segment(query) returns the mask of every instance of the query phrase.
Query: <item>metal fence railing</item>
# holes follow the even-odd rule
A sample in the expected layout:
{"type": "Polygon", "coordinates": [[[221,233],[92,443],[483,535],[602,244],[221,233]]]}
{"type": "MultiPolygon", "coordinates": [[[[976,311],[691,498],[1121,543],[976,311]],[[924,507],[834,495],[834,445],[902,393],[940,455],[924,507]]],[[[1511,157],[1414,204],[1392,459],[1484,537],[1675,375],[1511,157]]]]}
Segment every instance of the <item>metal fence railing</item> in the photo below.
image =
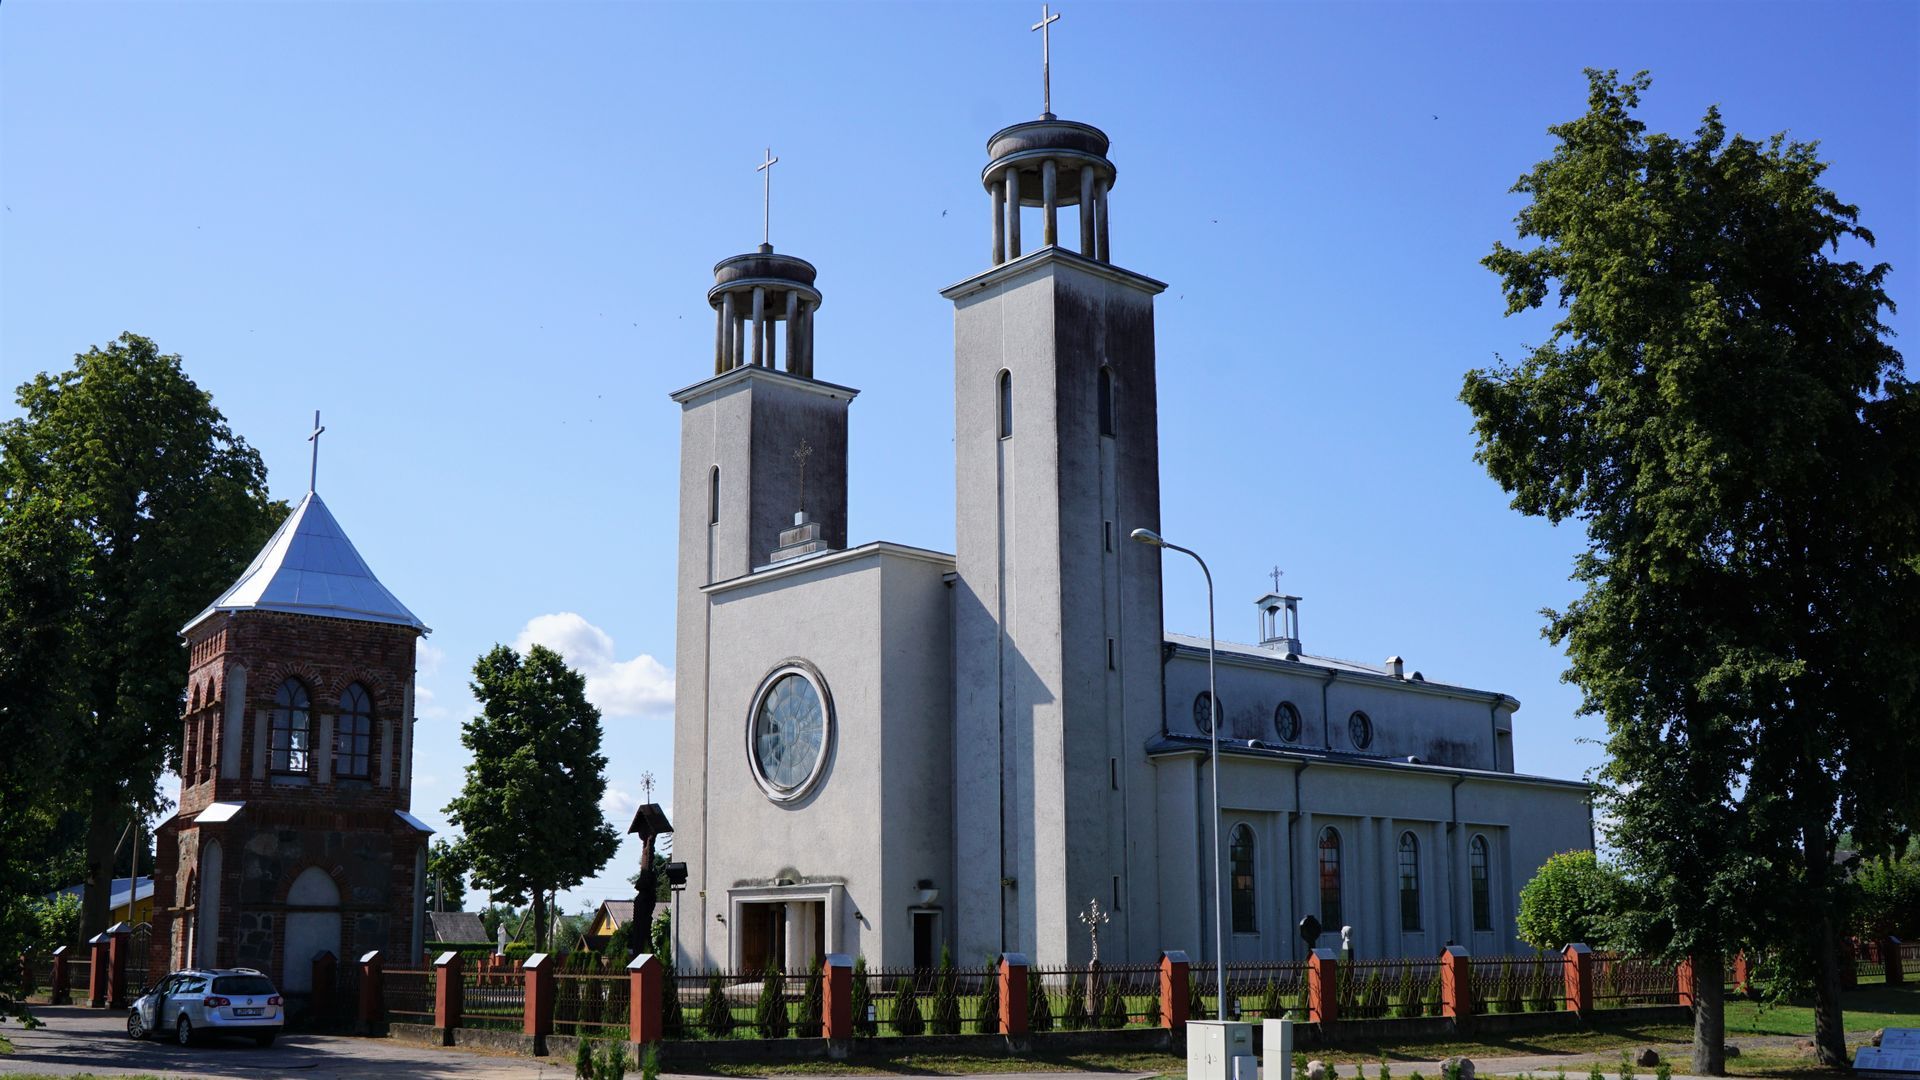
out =
{"type": "MultiPolygon", "coordinates": [[[[1565,963],[1561,957],[1544,954],[1531,956],[1514,956],[1470,960],[1472,995],[1476,1012],[1514,1013],[1564,1010],[1566,1004],[1565,963]]],[[[1669,983],[1673,972],[1668,968],[1669,983]]]]}
{"type": "MultiPolygon", "coordinates": [[[[1293,1011],[1296,1018],[1304,1017],[1306,1005],[1307,966],[1304,962],[1230,963],[1226,967],[1226,1018],[1246,1020],[1277,1018],[1284,1012],[1293,1011]]],[[[1189,1015],[1196,1019],[1217,1019],[1222,1011],[1218,1002],[1217,969],[1213,964],[1192,964],[1189,970],[1190,980],[1188,1005],[1189,1015]]]]}
{"type": "Polygon", "coordinates": [[[1032,1030],[1113,1030],[1158,1021],[1159,973],[1156,965],[1117,965],[1092,968],[1033,968],[1028,971],[1029,999],[1029,1025],[1032,1030]]]}
{"type": "Polygon", "coordinates": [[[521,971],[507,970],[477,972],[469,971],[462,974],[462,1027],[507,1031],[523,1031],[525,1002],[525,976],[521,971]]]}
{"type": "Polygon", "coordinates": [[[150,923],[141,923],[133,927],[127,943],[128,950],[125,968],[126,984],[131,993],[136,993],[149,986],[151,981],[157,981],[157,977],[150,980],[150,958],[153,929],[150,923]]]}
{"type": "MultiPolygon", "coordinates": [[[[663,992],[666,1014],[663,1025],[669,1038],[708,1038],[817,1036],[822,1027],[822,976],[805,973],[698,971],[668,973],[663,992]]],[[[859,986],[855,980],[855,1026],[860,1027],[859,986]]]]}
{"type": "Polygon", "coordinates": [[[70,956],[66,964],[67,978],[70,997],[76,1002],[86,1002],[88,995],[92,968],[91,958],[85,951],[81,951],[78,956],[70,956]]]}
{"type": "MultiPolygon", "coordinates": [[[[1340,969],[1336,990],[1339,1017],[1355,1019],[1410,1018],[1441,1014],[1440,961],[1436,958],[1386,959],[1350,961],[1340,969]]],[[[1304,997],[1298,1017],[1305,1016],[1304,997]]]]}
{"type": "Polygon", "coordinates": [[[1652,1004],[1678,1004],[1678,985],[1675,967],[1658,960],[1614,954],[1594,954],[1594,998],[1597,1007],[1604,1008],[1652,1004]]]}
{"type": "Polygon", "coordinates": [[[435,972],[430,969],[386,969],[382,974],[382,986],[387,1023],[432,1024],[434,1018],[435,990],[435,972]]]}
{"type": "Polygon", "coordinates": [[[617,974],[563,971],[555,975],[554,1025],[556,1033],[564,1035],[601,1036],[624,1040],[629,1030],[630,979],[624,971],[617,974]]]}

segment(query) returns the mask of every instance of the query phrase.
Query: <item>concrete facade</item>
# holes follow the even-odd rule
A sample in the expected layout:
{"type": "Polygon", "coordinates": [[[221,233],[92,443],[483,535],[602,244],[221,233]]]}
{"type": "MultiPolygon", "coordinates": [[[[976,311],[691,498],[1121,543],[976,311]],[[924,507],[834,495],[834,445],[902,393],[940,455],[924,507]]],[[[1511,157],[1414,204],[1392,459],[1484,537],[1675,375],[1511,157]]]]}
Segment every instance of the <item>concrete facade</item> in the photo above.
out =
{"type": "MultiPolygon", "coordinates": [[[[849,389],[815,380],[813,356],[783,372],[729,347],[728,295],[718,295],[717,376],[671,395],[683,410],[675,736],[675,856],[689,872],[675,903],[676,960],[682,969],[799,967],[831,950],[890,968],[930,962],[946,947],[965,965],[1008,950],[1046,967],[1087,962],[1090,941],[1077,916],[1094,899],[1109,913],[1103,959],[1145,963],[1169,948],[1212,959],[1215,884],[1207,733],[1194,708],[1205,683],[1205,641],[1163,631],[1160,551],[1127,540],[1131,530],[1160,524],[1153,280],[1110,263],[1106,209],[1115,174],[1098,129],[1053,118],[996,133],[981,180],[995,212],[991,268],[943,291],[955,305],[956,555],[878,543],[846,548],[849,389]],[[1080,250],[1061,245],[1054,214],[1080,205],[1080,250]],[[1041,247],[1021,254],[1021,215],[1042,214],[1041,247]],[[806,447],[804,518],[795,450],[806,447]]],[[[1585,785],[1513,774],[1513,698],[1429,681],[1396,662],[1376,667],[1301,653],[1296,597],[1262,596],[1261,645],[1221,645],[1221,844],[1231,861],[1229,959],[1300,958],[1295,923],[1309,912],[1351,928],[1358,956],[1434,955],[1449,941],[1490,953],[1511,948],[1519,888],[1549,853],[1592,845],[1585,785]]]]}

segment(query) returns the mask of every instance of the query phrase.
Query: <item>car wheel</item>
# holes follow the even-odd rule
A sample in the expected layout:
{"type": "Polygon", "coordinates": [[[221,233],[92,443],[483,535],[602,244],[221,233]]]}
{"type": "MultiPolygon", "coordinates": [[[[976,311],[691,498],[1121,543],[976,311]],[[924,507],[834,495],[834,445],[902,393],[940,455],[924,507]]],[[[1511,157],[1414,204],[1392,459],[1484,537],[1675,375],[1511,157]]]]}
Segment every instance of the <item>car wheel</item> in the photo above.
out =
{"type": "Polygon", "coordinates": [[[267,1031],[255,1033],[254,1038],[256,1045],[263,1048],[272,1046],[276,1037],[277,1032],[267,1031]]]}
{"type": "Polygon", "coordinates": [[[178,1018],[176,1026],[176,1040],[177,1044],[184,1047],[193,1045],[196,1040],[196,1036],[192,1025],[188,1017],[183,1014],[178,1018]]]}
{"type": "Polygon", "coordinates": [[[138,1009],[130,1009],[127,1024],[127,1033],[130,1038],[136,1040],[144,1040],[148,1033],[138,1009]]]}

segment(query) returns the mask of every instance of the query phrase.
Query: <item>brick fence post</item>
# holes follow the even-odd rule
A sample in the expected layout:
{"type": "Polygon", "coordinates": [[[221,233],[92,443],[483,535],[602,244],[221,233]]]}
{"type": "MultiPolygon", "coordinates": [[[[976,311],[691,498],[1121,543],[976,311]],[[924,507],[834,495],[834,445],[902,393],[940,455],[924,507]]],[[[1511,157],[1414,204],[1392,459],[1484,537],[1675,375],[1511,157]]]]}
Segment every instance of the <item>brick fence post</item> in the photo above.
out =
{"type": "Polygon", "coordinates": [[[363,1034],[373,1033],[383,1026],[385,1011],[383,979],[384,957],[378,949],[363,954],[359,960],[360,977],[355,1030],[363,1034]]]}
{"type": "Polygon", "coordinates": [[[71,945],[63,945],[53,951],[53,957],[49,1003],[53,1005],[66,1005],[71,1003],[70,992],[70,973],[68,967],[68,951],[71,945]]]}
{"type": "Polygon", "coordinates": [[[1471,959],[1466,947],[1450,945],[1444,948],[1440,961],[1442,1015],[1457,1021],[1468,1020],[1473,1016],[1472,973],[1471,959]]]}
{"type": "Polygon", "coordinates": [[[329,951],[323,950],[312,957],[311,964],[311,988],[310,1007],[315,1016],[322,1021],[331,1021],[337,1013],[337,958],[329,951]]]}
{"type": "Polygon", "coordinates": [[[461,1026],[464,1002],[464,970],[461,955],[456,951],[445,951],[434,961],[435,985],[434,1026],[440,1029],[442,1046],[454,1045],[454,1030],[461,1026]]]}
{"type": "Polygon", "coordinates": [[[545,1054],[545,1039],[553,1030],[556,985],[554,975],[557,964],[551,954],[537,953],[528,957],[522,969],[524,978],[525,1000],[523,1015],[523,1033],[535,1039],[535,1054],[545,1054]]]}
{"type": "Polygon", "coordinates": [[[1159,971],[1160,1015],[1156,1019],[1162,1028],[1183,1031],[1189,1019],[1188,1013],[1190,989],[1190,963],[1185,951],[1171,950],[1163,952],[1159,971]]]}
{"type": "Polygon", "coordinates": [[[847,1041],[853,1037],[853,1022],[851,996],[853,960],[848,954],[834,953],[826,956],[823,977],[822,1035],[830,1041],[847,1041]]]}
{"type": "Polygon", "coordinates": [[[125,1008],[129,1003],[127,980],[127,968],[131,947],[132,926],[123,921],[110,927],[106,932],[109,940],[108,1002],[112,1008],[125,1008]]]}
{"type": "Polygon", "coordinates": [[[1690,1008],[1696,1004],[1696,973],[1694,959],[1690,956],[1680,961],[1676,968],[1677,1003],[1690,1008]]]}
{"type": "Polygon", "coordinates": [[[1903,958],[1901,952],[1901,941],[1896,937],[1889,936],[1882,939],[1880,943],[1885,982],[1890,985],[1904,984],[1903,958]]]}
{"type": "Polygon", "coordinates": [[[1336,950],[1316,948],[1311,951],[1308,964],[1308,1020],[1324,1028],[1338,1022],[1338,962],[1336,950]]]}
{"type": "Polygon", "coordinates": [[[1593,984],[1593,955],[1591,949],[1583,943],[1571,943],[1564,948],[1564,969],[1566,1010],[1575,1012],[1583,1017],[1589,1016],[1595,1008],[1593,984]]]}
{"type": "Polygon", "coordinates": [[[663,994],[663,966],[658,957],[652,954],[643,954],[634,958],[626,967],[629,978],[629,1039],[637,1047],[660,1041],[663,1036],[664,1009],[663,994]]]}
{"type": "Polygon", "coordinates": [[[1028,989],[1028,961],[1022,953],[1002,953],[998,985],[1001,1035],[1023,1037],[1029,1033],[1028,989]]]}
{"type": "Polygon", "coordinates": [[[90,952],[88,1006],[94,1008],[104,1008],[108,1003],[109,939],[107,934],[101,932],[89,940],[90,952]]]}
{"type": "Polygon", "coordinates": [[[1733,983],[1735,991],[1741,995],[1745,995],[1751,992],[1751,967],[1749,959],[1743,951],[1735,954],[1732,964],[1733,983]]]}

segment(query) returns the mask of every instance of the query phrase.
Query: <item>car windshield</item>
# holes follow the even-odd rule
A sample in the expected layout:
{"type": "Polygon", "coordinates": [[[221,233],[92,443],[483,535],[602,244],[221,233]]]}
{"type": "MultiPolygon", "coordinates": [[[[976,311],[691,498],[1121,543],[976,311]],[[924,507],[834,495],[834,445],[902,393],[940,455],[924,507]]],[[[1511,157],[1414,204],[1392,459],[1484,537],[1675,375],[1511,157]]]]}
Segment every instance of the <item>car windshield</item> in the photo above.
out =
{"type": "Polygon", "coordinates": [[[257,975],[218,976],[214,981],[213,993],[234,996],[247,996],[270,995],[275,992],[269,978],[257,975]]]}

